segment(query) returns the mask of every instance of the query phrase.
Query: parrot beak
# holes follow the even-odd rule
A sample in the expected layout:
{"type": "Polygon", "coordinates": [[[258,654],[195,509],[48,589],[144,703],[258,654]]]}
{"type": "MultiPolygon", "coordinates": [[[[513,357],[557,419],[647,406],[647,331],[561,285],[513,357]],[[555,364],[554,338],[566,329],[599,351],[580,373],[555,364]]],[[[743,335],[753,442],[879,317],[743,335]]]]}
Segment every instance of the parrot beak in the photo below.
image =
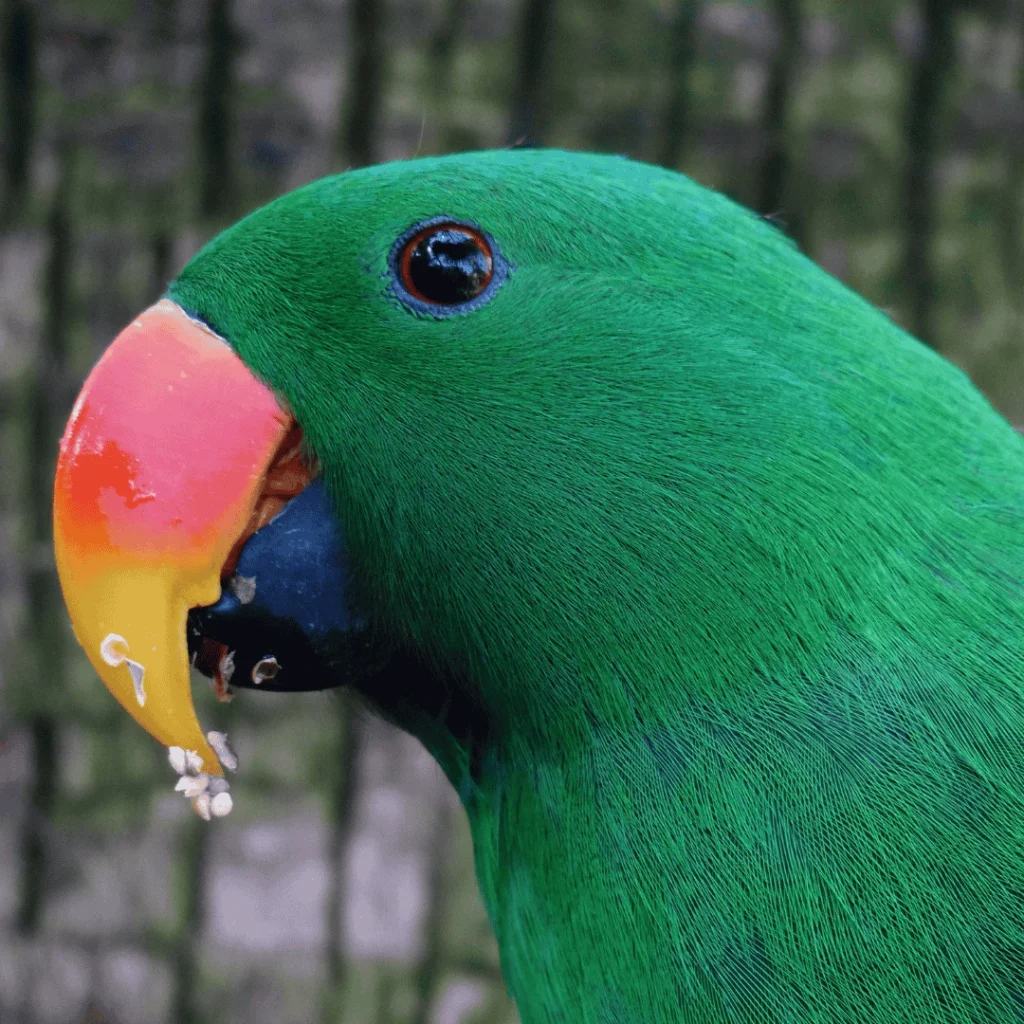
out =
{"type": "Polygon", "coordinates": [[[221,763],[199,725],[191,694],[186,622],[190,608],[215,603],[245,541],[309,483],[313,475],[301,458],[301,432],[269,388],[255,378],[227,343],[168,299],[160,300],[121,332],[86,380],[61,439],[54,490],[54,537],[58,574],[75,633],[105,685],[135,720],[163,745],[197,752],[204,772],[221,775],[221,763]]]}

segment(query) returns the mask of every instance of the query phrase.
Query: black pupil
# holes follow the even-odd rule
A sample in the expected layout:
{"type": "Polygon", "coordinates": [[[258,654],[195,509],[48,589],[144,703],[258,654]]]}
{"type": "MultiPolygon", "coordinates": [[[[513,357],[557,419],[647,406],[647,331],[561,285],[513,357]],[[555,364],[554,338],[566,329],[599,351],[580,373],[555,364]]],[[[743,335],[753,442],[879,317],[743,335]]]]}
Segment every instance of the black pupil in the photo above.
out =
{"type": "Polygon", "coordinates": [[[460,228],[441,228],[425,236],[417,243],[410,256],[409,273],[415,289],[428,300],[443,304],[458,304],[476,297],[486,285],[491,269],[491,259],[472,235],[460,228]]]}

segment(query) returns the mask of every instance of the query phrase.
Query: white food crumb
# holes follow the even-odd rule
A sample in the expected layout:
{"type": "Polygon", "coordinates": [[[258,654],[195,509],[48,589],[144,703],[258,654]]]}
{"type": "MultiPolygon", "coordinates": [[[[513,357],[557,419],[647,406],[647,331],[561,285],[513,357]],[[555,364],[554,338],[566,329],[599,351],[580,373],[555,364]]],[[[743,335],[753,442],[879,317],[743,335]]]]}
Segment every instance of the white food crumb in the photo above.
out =
{"type": "MultiPolygon", "coordinates": [[[[168,747],[168,760],[179,777],[174,789],[190,800],[195,811],[208,822],[213,817],[224,817],[231,811],[233,804],[227,780],[201,771],[203,761],[196,751],[184,749],[178,746],[168,747]]],[[[212,731],[206,737],[226,767],[237,768],[237,759],[227,742],[226,734],[212,731]]]]}
{"type": "Polygon", "coordinates": [[[232,798],[228,792],[222,792],[213,797],[210,803],[210,810],[213,816],[218,817],[224,817],[231,811],[233,804],[232,798]]]}
{"type": "Polygon", "coordinates": [[[252,602],[255,596],[256,588],[256,577],[247,577],[236,574],[231,577],[229,584],[230,588],[240,603],[244,605],[252,602]]]}
{"type": "Polygon", "coordinates": [[[234,751],[229,744],[225,733],[211,730],[207,735],[207,739],[223,766],[230,771],[236,771],[238,767],[238,758],[234,751]]]}
{"type": "Polygon", "coordinates": [[[126,659],[128,651],[127,641],[120,635],[113,633],[109,633],[100,644],[100,656],[105,663],[112,667],[118,666],[126,659]],[[123,647],[123,651],[115,650],[115,646],[123,647]]]}
{"type": "Polygon", "coordinates": [[[280,668],[277,658],[271,655],[263,658],[255,664],[252,670],[251,675],[253,683],[258,686],[263,682],[275,678],[280,668]]]}
{"type": "Polygon", "coordinates": [[[193,807],[202,818],[207,821],[211,820],[211,799],[208,793],[204,791],[194,798],[192,800],[193,807]]]}
{"type": "Polygon", "coordinates": [[[129,659],[125,659],[131,675],[137,701],[140,706],[144,706],[146,701],[146,696],[144,688],[144,677],[145,669],[140,663],[129,659]]]}
{"type": "Polygon", "coordinates": [[[175,787],[175,791],[184,793],[185,797],[191,799],[196,797],[208,789],[209,777],[204,772],[197,775],[183,775],[178,781],[175,787]]]}
{"type": "Polygon", "coordinates": [[[234,655],[234,651],[228,651],[220,660],[218,667],[222,681],[225,686],[229,683],[232,676],[235,670],[234,655]]]}

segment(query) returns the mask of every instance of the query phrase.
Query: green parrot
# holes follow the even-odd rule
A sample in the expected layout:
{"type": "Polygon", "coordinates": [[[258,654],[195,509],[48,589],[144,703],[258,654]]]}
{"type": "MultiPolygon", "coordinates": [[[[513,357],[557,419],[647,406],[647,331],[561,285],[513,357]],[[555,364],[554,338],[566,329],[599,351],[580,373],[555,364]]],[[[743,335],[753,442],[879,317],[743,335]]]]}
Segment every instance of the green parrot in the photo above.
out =
{"type": "Polygon", "coordinates": [[[459,794],[471,826],[478,882],[499,944],[503,973],[525,1024],[995,1024],[1024,1021],[1024,441],[958,370],[804,257],[775,226],[679,174],[623,158],[546,150],[507,150],[389,163],[320,180],[272,202],[213,239],[172,282],[165,298],[126,328],[89,377],[62,440],[54,507],[58,569],[77,636],[114,696],[168,749],[180,786],[204,817],[228,812],[231,750],[221,733],[202,734],[188,689],[189,659],[226,686],[296,689],[345,684],[424,743],[459,794]]]}

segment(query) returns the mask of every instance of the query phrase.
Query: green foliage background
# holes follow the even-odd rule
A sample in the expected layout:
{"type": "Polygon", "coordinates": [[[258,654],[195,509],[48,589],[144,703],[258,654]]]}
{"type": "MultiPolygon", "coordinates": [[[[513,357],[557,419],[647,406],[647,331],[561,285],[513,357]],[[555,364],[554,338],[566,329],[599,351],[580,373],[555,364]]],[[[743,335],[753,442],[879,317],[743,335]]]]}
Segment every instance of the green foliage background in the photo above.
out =
{"type": "Polygon", "coordinates": [[[120,712],[96,681],[70,635],[54,576],[49,533],[50,484],[57,439],[80,381],[106,344],[215,230],[278,193],[328,172],[383,159],[522,143],[619,152],[678,168],[772,217],[820,262],[966,370],[1006,416],[1024,425],[1024,1],[622,0],[1,0],[0,270],[0,1021],[65,1024],[78,1020],[190,1024],[233,1021],[500,1022],[515,1020],[475,889],[466,826],[438,772],[413,742],[368,719],[337,695],[251,696],[218,706],[197,680],[201,719],[230,731],[243,760],[232,817],[204,827],[173,794],[164,755],[120,712]]]}

